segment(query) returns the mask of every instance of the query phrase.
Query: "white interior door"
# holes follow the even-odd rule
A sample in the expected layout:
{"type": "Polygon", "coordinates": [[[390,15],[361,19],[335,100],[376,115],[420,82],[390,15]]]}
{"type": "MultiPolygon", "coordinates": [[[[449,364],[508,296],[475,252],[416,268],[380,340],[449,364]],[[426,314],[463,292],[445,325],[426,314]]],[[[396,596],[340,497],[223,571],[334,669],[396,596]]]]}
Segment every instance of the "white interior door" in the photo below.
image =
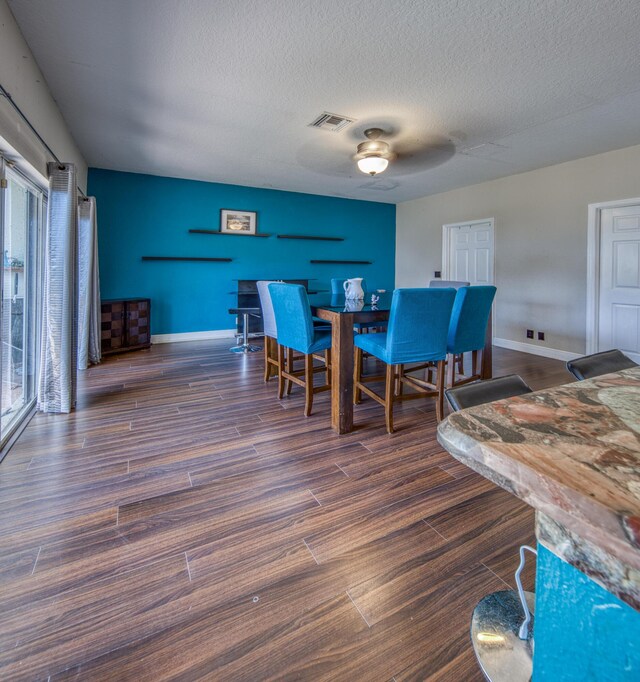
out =
{"type": "Polygon", "coordinates": [[[636,362],[640,363],[640,205],[602,209],[601,214],[599,302],[598,321],[598,350],[603,351],[615,348],[619,349],[636,362]]]}
{"type": "Polygon", "coordinates": [[[463,281],[468,281],[473,285],[494,284],[494,255],[493,222],[488,220],[447,226],[449,239],[449,260],[445,278],[450,280],[463,281]]]}

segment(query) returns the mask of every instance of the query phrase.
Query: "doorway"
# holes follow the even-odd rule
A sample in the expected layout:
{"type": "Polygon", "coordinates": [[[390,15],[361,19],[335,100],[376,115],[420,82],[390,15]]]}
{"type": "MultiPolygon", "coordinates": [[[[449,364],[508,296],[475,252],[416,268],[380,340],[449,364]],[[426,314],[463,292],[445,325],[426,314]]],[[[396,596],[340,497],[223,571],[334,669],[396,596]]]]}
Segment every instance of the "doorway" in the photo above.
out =
{"type": "Polygon", "coordinates": [[[447,280],[468,281],[473,285],[485,285],[494,283],[494,218],[443,225],[443,250],[442,265],[443,269],[442,278],[447,280]]]}
{"type": "Polygon", "coordinates": [[[640,198],[589,205],[588,244],[587,320],[587,354],[618,348],[634,361],[640,363],[640,198]]]}

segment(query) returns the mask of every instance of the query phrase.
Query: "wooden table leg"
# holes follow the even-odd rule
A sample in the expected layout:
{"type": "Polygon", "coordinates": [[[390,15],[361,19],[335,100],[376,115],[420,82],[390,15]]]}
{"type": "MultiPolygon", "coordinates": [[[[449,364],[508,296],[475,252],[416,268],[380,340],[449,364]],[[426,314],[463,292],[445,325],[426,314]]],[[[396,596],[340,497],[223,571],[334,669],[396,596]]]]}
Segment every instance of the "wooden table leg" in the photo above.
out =
{"type": "Polygon", "coordinates": [[[353,429],[353,384],[354,362],[353,329],[354,322],[353,315],[344,313],[331,316],[332,330],[332,381],[331,404],[331,418],[332,428],[339,434],[350,433],[353,429]]]}

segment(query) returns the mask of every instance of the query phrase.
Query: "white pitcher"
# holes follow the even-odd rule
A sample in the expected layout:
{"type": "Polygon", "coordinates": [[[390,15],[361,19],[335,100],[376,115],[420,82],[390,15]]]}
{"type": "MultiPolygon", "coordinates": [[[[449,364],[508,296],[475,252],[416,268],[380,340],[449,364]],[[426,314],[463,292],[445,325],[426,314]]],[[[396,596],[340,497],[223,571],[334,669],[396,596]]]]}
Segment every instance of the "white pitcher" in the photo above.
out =
{"type": "Polygon", "coordinates": [[[345,298],[348,300],[359,300],[364,299],[364,292],[362,285],[363,278],[353,278],[351,279],[346,279],[343,284],[345,292],[345,298]]]}

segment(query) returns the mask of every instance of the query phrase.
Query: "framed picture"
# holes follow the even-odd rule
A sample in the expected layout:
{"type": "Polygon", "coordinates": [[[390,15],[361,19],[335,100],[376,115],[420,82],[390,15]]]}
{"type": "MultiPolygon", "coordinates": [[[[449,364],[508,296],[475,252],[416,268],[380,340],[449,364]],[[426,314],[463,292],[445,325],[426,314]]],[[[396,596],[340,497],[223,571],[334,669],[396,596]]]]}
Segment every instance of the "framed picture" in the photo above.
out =
{"type": "Polygon", "coordinates": [[[221,217],[220,232],[224,233],[233,234],[255,235],[257,227],[257,212],[243,211],[227,209],[221,209],[220,213],[221,217]]]}

